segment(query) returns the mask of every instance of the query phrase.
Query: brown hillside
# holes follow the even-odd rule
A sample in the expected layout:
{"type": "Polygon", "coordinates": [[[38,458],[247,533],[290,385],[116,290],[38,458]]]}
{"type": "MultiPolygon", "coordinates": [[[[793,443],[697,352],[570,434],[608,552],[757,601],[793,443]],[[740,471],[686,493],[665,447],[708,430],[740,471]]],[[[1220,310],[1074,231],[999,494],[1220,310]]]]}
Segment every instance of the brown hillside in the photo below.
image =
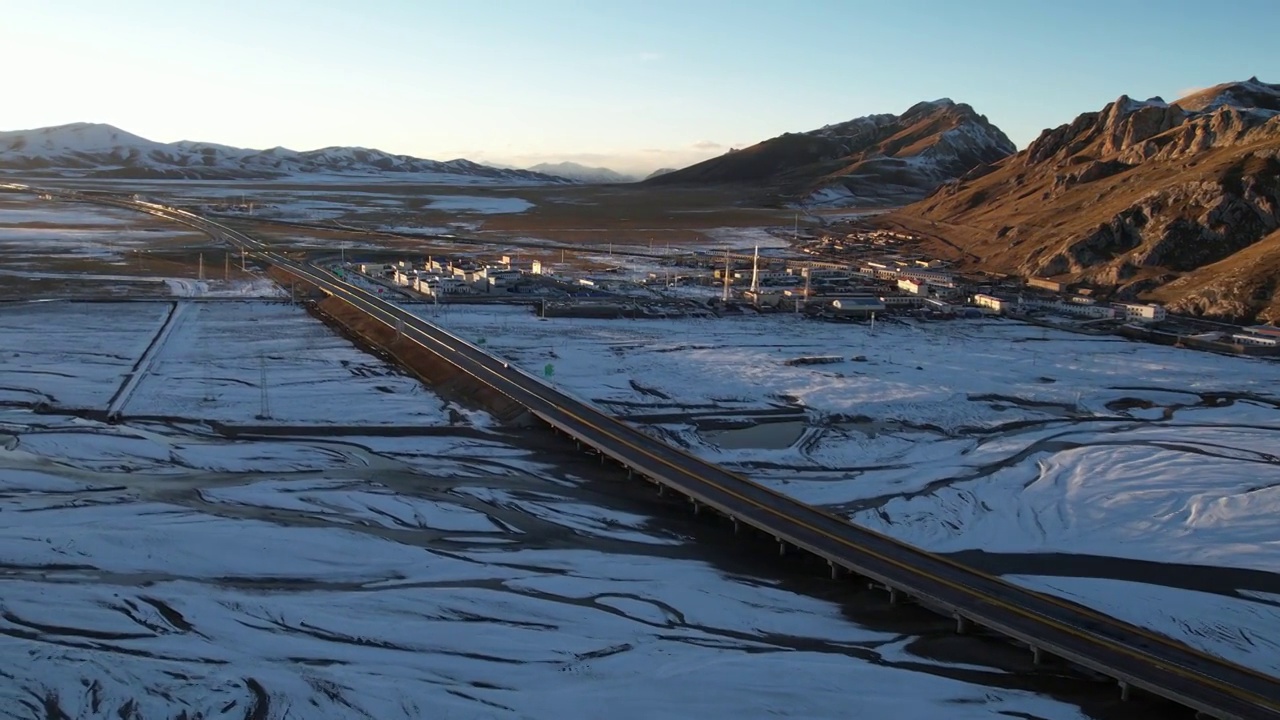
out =
{"type": "Polygon", "coordinates": [[[645,181],[649,185],[741,185],[767,189],[790,199],[832,204],[906,202],[921,198],[944,182],[955,179],[980,166],[1000,160],[1015,149],[1003,133],[967,105],[944,100],[916,104],[901,115],[873,115],[803,133],[790,133],[645,181]]]}
{"type": "Polygon", "coordinates": [[[1123,96],[1099,112],[1083,114],[1070,124],[1043,132],[1028,148],[998,164],[991,172],[948,184],[924,200],[885,217],[884,222],[915,230],[930,239],[934,253],[985,269],[1025,276],[1049,276],[1094,284],[1124,297],[1147,296],[1164,300],[1177,308],[1214,316],[1247,317],[1273,306],[1276,288],[1266,278],[1269,241],[1262,243],[1280,227],[1280,88],[1253,80],[1210,88],[1169,106],[1157,99],[1140,103],[1123,96]],[[1253,263],[1233,265],[1228,260],[1248,250],[1253,263]]]}

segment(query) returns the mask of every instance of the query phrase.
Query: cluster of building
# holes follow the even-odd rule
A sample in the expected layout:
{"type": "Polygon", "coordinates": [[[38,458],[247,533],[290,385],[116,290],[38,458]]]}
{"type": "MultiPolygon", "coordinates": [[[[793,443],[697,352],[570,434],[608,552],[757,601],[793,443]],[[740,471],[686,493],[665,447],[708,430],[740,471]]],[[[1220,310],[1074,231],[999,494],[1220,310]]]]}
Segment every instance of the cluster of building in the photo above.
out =
{"type": "Polygon", "coordinates": [[[1160,305],[1149,303],[1123,302],[1101,303],[1088,295],[1072,295],[1068,297],[1055,297],[1039,295],[1005,295],[978,293],[973,296],[973,304],[978,307],[988,309],[998,314],[1023,313],[1034,310],[1045,311],[1067,316],[1103,320],[1118,320],[1126,322],[1154,323],[1164,321],[1167,316],[1166,310],[1160,305]]]}
{"type": "Polygon", "coordinates": [[[1254,348],[1280,349],[1280,328],[1273,325],[1256,325],[1242,328],[1239,332],[1214,332],[1202,334],[1194,337],[1203,340],[1223,342],[1254,348]]]}
{"type": "Polygon", "coordinates": [[[918,240],[916,236],[902,232],[879,229],[877,230],[856,230],[845,234],[831,233],[823,234],[807,242],[799,243],[797,249],[805,254],[830,256],[834,255],[857,254],[882,251],[906,242],[918,240]]]}
{"type": "Polygon", "coordinates": [[[542,264],[537,260],[518,265],[508,256],[503,256],[498,263],[482,263],[473,259],[439,259],[429,258],[419,266],[406,260],[388,264],[364,263],[358,267],[360,272],[371,277],[386,279],[401,287],[405,287],[427,296],[478,294],[510,291],[517,282],[529,275],[543,275],[542,264]]]}

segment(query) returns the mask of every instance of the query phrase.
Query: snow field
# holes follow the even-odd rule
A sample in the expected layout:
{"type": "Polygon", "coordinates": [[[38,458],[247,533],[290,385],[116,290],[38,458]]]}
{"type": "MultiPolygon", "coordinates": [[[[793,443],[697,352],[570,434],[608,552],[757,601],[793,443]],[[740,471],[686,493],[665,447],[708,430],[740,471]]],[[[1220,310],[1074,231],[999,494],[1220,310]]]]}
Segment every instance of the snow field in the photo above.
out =
{"type": "MultiPolygon", "coordinates": [[[[1273,520],[1280,507],[1280,401],[1274,393],[1280,365],[1268,361],[1227,357],[997,321],[908,324],[829,325],[784,315],[683,321],[537,320],[520,308],[452,309],[438,318],[465,337],[484,336],[487,347],[537,375],[548,361],[556,366],[551,382],[627,417],[650,413],[731,416],[769,408],[795,408],[812,426],[786,449],[721,447],[693,421],[665,420],[650,429],[715,462],[726,464],[803,501],[841,511],[855,522],[929,550],[1085,554],[1108,558],[1280,572],[1280,533],[1273,520]],[[847,359],[835,365],[788,366],[790,357],[835,354],[847,359]]],[[[1183,590],[1149,586],[1131,597],[1160,595],[1166,612],[1144,615],[1141,602],[1120,610],[1126,594],[1099,593],[1096,606],[1248,665],[1273,667],[1271,646],[1197,628],[1202,601],[1176,602],[1183,590]]],[[[1243,586],[1239,595],[1217,599],[1227,617],[1252,618],[1241,634],[1280,633],[1279,619],[1243,586]]],[[[1085,604],[1093,584],[1072,587],[1085,604]]]]}

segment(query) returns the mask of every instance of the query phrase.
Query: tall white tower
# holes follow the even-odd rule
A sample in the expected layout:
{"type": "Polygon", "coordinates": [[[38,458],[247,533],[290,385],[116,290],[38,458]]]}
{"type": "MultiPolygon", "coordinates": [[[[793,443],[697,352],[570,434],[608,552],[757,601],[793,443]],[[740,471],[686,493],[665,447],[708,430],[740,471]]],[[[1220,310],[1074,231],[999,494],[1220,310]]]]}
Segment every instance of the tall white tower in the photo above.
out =
{"type": "Polygon", "coordinates": [[[750,290],[754,293],[758,291],[758,281],[759,269],[758,265],[759,257],[759,249],[757,244],[754,249],[752,272],[752,276],[750,290]]]}
{"type": "Polygon", "coordinates": [[[722,302],[727,303],[730,297],[730,287],[732,275],[730,252],[726,248],[725,259],[725,265],[723,283],[723,287],[722,302]]]}

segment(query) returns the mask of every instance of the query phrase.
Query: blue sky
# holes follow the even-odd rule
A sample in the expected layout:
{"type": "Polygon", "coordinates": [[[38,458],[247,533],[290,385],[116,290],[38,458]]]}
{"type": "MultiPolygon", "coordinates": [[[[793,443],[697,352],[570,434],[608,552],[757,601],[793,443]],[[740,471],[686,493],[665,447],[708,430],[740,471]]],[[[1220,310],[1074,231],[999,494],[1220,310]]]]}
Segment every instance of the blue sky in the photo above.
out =
{"type": "Polygon", "coordinates": [[[1253,76],[1280,83],[1280,53],[1275,48],[1274,29],[1280,26],[1280,3],[1274,0],[1166,1],[910,0],[732,0],[487,0],[483,2],[416,0],[222,0],[216,3],[143,0],[48,0],[7,4],[0,12],[0,45],[9,64],[0,111],[0,129],[20,129],[79,121],[106,122],[158,141],[193,139],[247,147],[357,145],[437,159],[460,157],[521,165],[564,159],[636,171],[683,164],[789,131],[801,131],[871,113],[903,111],[916,101],[946,96],[973,105],[1023,147],[1040,132],[1123,95],[1172,99],[1189,90],[1253,76]]]}

